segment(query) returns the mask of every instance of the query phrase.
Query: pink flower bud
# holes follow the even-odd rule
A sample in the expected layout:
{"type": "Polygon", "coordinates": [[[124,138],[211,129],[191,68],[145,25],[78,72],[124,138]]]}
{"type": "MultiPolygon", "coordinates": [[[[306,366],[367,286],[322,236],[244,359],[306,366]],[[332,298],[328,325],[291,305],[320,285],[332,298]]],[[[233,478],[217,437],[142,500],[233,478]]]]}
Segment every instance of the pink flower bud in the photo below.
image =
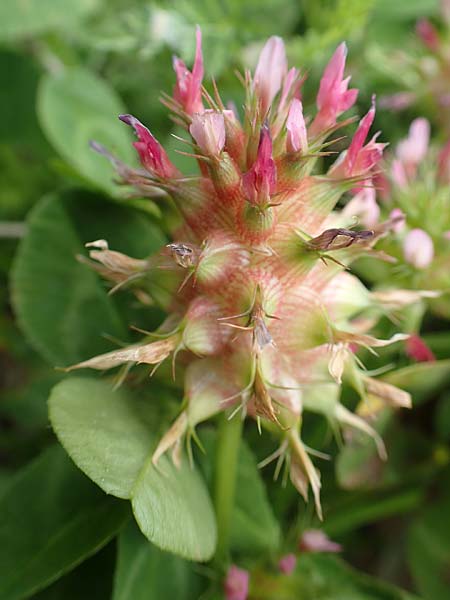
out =
{"type": "Polygon", "coordinates": [[[347,204],[343,212],[343,216],[348,217],[358,217],[362,225],[368,228],[374,227],[378,223],[380,215],[380,208],[376,201],[376,193],[374,188],[370,185],[362,188],[347,204]]]}
{"type": "Polygon", "coordinates": [[[350,108],[355,102],[359,91],[355,89],[348,89],[350,78],[343,79],[347,52],[347,48],[344,42],[339,45],[325,69],[321,80],[316,104],[319,111],[311,127],[311,134],[316,134],[335,125],[338,116],[350,108]]]}
{"type": "Polygon", "coordinates": [[[413,334],[406,340],[405,345],[406,353],[409,357],[417,362],[431,362],[436,360],[434,354],[421,337],[417,335],[413,334]]]}
{"type": "Polygon", "coordinates": [[[263,48],[259,57],[254,76],[254,89],[260,100],[261,114],[263,118],[266,115],[276,95],[281,89],[282,82],[286,75],[287,71],[287,61],[283,39],[273,35],[266,43],[263,48]]]}
{"type": "Polygon", "coordinates": [[[423,118],[416,118],[411,124],[409,130],[408,137],[400,142],[397,147],[396,154],[397,158],[404,164],[407,171],[409,166],[415,170],[416,166],[425,158],[428,149],[430,133],[430,125],[427,119],[423,118]]]}
{"type": "Polygon", "coordinates": [[[283,574],[287,575],[291,574],[294,570],[296,565],[297,559],[295,554],[291,553],[282,557],[279,561],[278,565],[279,569],[283,574]]]}
{"type": "Polygon", "coordinates": [[[243,187],[248,201],[254,205],[265,205],[269,203],[271,194],[275,191],[276,181],[276,166],[272,154],[272,142],[270,132],[267,126],[262,126],[256,161],[248,172],[243,176],[243,187]]]}
{"type": "Polygon", "coordinates": [[[174,57],[173,62],[173,67],[177,78],[173,93],[174,100],[179,103],[185,112],[191,116],[194,112],[203,112],[202,93],[202,83],[204,72],[202,50],[201,41],[202,43],[201,30],[197,26],[196,35],[196,50],[193,68],[191,73],[187,68],[184,62],[179,57],[174,57]]]}
{"type": "Polygon", "coordinates": [[[339,544],[330,540],[322,530],[311,529],[304,531],[299,544],[299,549],[305,552],[325,552],[338,553],[342,551],[342,546],[339,544]]]}
{"type": "Polygon", "coordinates": [[[308,147],[306,127],[303,115],[303,109],[301,101],[296,98],[294,98],[291,103],[286,124],[287,131],[286,148],[288,152],[297,152],[301,151],[305,153],[308,147]]]}
{"type": "Polygon", "coordinates": [[[395,233],[399,233],[403,231],[405,227],[406,220],[404,214],[400,208],[394,208],[390,213],[389,218],[391,222],[391,228],[395,233]]]}
{"type": "Polygon", "coordinates": [[[346,157],[348,165],[349,173],[350,175],[353,171],[354,167],[361,152],[371,126],[372,126],[375,115],[375,109],[374,100],[372,100],[372,105],[368,112],[361,120],[354,136],[350,144],[346,157]]]}
{"type": "Polygon", "coordinates": [[[403,252],[406,261],[418,269],[424,269],[429,266],[433,259],[434,255],[434,246],[431,237],[422,229],[417,228],[410,231],[405,238],[403,244],[403,252]]]}
{"type": "Polygon", "coordinates": [[[178,176],[178,170],[171,162],[163,148],[146,127],[137,119],[133,116],[128,114],[119,115],[119,119],[133,128],[137,136],[139,141],[133,144],[139,155],[141,163],[150,173],[162,178],[170,178],[178,176]]]}
{"type": "Polygon", "coordinates": [[[425,19],[420,19],[416,25],[416,33],[426,47],[435,52],[435,51],[439,50],[440,42],[438,33],[436,29],[429,20],[425,19]]]}
{"type": "Polygon", "coordinates": [[[375,116],[375,104],[373,97],[372,102],[372,106],[368,112],[361,120],[351,142],[347,152],[343,158],[339,158],[331,170],[331,174],[338,176],[343,176],[348,177],[361,175],[369,171],[378,163],[381,158],[385,144],[376,142],[377,134],[364,146],[365,141],[375,116]]]}
{"type": "Polygon", "coordinates": [[[245,600],[247,599],[249,583],[249,575],[248,571],[239,568],[235,565],[232,565],[229,569],[224,584],[225,600],[245,600]]]}
{"type": "Polygon", "coordinates": [[[223,149],[225,142],[225,130],[224,115],[220,112],[208,109],[201,113],[195,113],[192,118],[192,123],[189,129],[192,136],[195,140],[202,151],[209,156],[219,156],[223,149]]]}

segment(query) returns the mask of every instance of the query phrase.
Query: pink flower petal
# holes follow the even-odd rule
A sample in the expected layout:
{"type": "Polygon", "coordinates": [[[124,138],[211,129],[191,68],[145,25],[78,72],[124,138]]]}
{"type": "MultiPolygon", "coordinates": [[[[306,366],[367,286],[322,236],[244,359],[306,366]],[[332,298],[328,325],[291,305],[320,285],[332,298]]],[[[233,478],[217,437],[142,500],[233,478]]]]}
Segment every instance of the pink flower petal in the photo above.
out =
{"type": "Polygon", "coordinates": [[[267,41],[262,50],[257,64],[254,76],[254,88],[260,100],[262,117],[266,115],[274,98],[281,88],[283,80],[287,72],[287,61],[284,43],[280,37],[274,36],[267,41]]]}
{"type": "Polygon", "coordinates": [[[178,172],[176,168],[171,162],[163,148],[150,132],[138,119],[131,115],[127,114],[119,115],[119,119],[133,128],[137,136],[139,141],[133,144],[139,155],[142,165],[150,172],[162,178],[168,178],[177,176],[178,172]]]}
{"type": "Polygon", "coordinates": [[[430,131],[430,125],[427,119],[423,118],[417,118],[410,125],[408,137],[400,142],[397,147],[396,154],[397,158],[406,166],[411,165],[415,166],[421,162],[425,157],[428,150],[430,131]]]}
{"type": "Polygon", "coordinates": [[[195,140],[202,151],[207,155],[218,156],[223,149],[225,142],[225,128],[224,115],[220,112],[208,109],[200,113],[195,113],[192,118],[192,123],[189,129],[192,136],[195,140]]]}
{"type": "Polygon", "coordinates": [[[287,131],[286,148],[288,152],[297,152],[299,151],[306,152],[308,147],[306,127],[303,115],[303,109],[301,101],[295,98],[294,98],[291,103],[286,124],[287,131]]]}
{"type": "Polygon", "coordinates": [[[362,225],[368,228],[374,227],[379,222],[380,212],[380,208],[376,201],[376,193],[374,187],[369,185],[364,187],[351,199],[345,207],[343,213],[344,216],[352,217],[354,216],[358,217],[362,225]]]}
{"type": "Polygon", "coordinates": [[[350,78],[343,79],[347,50],[346,44],[344,42],[339,45],[325,69],[321,80],[316,102],[318,110],[318,114],[311,126],[310,134],[315,135],[324,130],[335,125],[338,116],[350,108],[355,102],[358,94],[358,90],[354,89],[347,90],[350,78]]]}
{"type": "Polygon", "coordinates": [[[180,104],[185,112],[191,116],[194,112],[203,112],[202,93],[201,89],[204,72],[202,50],[202,44],[201,30],[197,26],[196,35],[196,50],[193,68],[191,73],[187,68],[184,62],[176,56],[173,60],[173,66],[176,76],[176,82],[173,94],[174,99],[180,104]]]}
{"type": "Polygon", "coordinates": [[[276,181],[276,166],[272,154],[272,142],[270,132],[267,126],[263,126],[261,130],[257,159],[249,171],[243,176],[243,188],[249,202],[253,204],[266,204],[270,199],[270,195],[275,191],[276,181]]]}

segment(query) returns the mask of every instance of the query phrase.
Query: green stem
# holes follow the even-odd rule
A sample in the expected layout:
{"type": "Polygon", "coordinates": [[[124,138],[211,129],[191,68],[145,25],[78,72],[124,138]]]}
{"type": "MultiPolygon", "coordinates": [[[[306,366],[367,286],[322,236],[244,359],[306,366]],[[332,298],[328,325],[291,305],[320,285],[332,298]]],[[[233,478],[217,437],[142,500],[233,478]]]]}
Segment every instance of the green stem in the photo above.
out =
{"type": "Polygon", "coordinates": [[[222,415],[219,427],[215,461],[215,474],[214,497],[218,531],[218,540],[215,558],[217,564],[222,564],[228,559],[232,512],[234,504],[240,444],[243,422],[239,413],[229,420],[226,413],[222,415]]]}

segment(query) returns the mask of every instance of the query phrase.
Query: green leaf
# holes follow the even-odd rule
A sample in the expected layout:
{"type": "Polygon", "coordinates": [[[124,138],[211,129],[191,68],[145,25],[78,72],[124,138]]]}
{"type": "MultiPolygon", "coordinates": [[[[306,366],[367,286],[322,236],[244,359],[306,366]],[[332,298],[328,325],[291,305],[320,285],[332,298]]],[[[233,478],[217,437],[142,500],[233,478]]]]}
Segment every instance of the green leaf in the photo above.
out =
{"type": "Polygon", "coordinates": [[[101,493],[77,470],[60,447],[54,445],[17,475],[0,500],[0,512],[2,519],[0,530],[0,600],[17,600],[28,596],[51,583],[105,545],[122,526],[129,516],[127,505],[101,493]]]}
{"type": "MultiPolygon", "coordinates": [[[[249,554],[256,554],[278,549],[280,539],[280,528],[272,509],[254,456],[245,441],[241,440],[237,473],[236,496],[233,511],[231,529],[231,547],[234,551],[249,554]]],[[[214,462],[216,438],[215,431],[206,428],[201,434],[201,441],[207,453],[199,457],[204,471],[210,485],[213,486],[213,474],[211,466],[214,462]]]]}
{"type": "Polygon", "coordinates": [[[448,597],[450,565],[450,521],[448,517],[450,504],[450,498],[447,498],[424,512],[411,527],[408,543],[408,560],[415,581],[421,593],[426,600],[442,600],[448,597]]]}
{"type": "Polygon", "coordinates": [[[111,343],[104,339],[104,333],[122,340],[128,338],[127,323],[121,316],[115,301],[111,298],[99,276],[86,266],[76,261],[76,254],[85,253],[84,244],[95,239],[106,238],[113,248],[140,258],[148,255],[163,243],[163,237],[157,228],[141,213],[109,203],[91,193],[67,192],[60,195],[56,194],[43,198],[36,206],[30,215],[28,223],[28,233],[21,242],[12,272],[12,296],[14,307],[22,329],[36,349],[54,366],[65,366],[111,349],[111,343]]]}
{"type": "Polygon", "coordinates": [[[160,459],[157,471],[151,461],[157,430],[149,398],[135,397],[123,389],[114,392],[109,382],[77,377],[64,380],[54,388],[49,400],[50,420],[59,439],[76,464],[107,493],[123,498],[129,498],[137,521],[142,532],[157,546],[189,559],[201,561],[211,559],[216,543],[216,527],[214,514],[208,493],[199,474],[183,460],[178,470],[165,455],[160,459]]]}
{"type": "Polygon", "coordinates": [[[0,97],[0,106],[2,117],[0,124],[0,138],[2,142],[11,145],[21,142],[29,146],[33,143],[39,144],[39,151],[42,152],[46,144],[38,124],[35,111],[30,109],[30,104],[34,103],[40,72],[35,63],[30,57],[9,51],[0,51],[0,70],[2,74],[3,84],[8,91],[8,96],[0,97]]]}
{"type": "Polygon", "coordinates": [[[341,501],[335,501],[328,511],[326,520],[324,524],[324,529],[331,538],[350,532],[356,528],[399,514],[404,514],[417,508],[423,500],[423,490],[415,484],[401,486],[386,486],[375,491],[355,493],[344,496],[341,501]]]}
{"type": "Polygon", "coordinates": [[[116,557],[116,544],[114,539],[108,545],[91,557],[86,560],[77,567],[48,587],[33,596],[33,600],[79,600],[83,598],[95,598],[95,600],[111,600],[112,590],[112,583],[116,557]]]}
{"type": "Polygon", "coordinates": [[[200,577],[193,571],[191,563],[161,551],[149,542],[140,532],[134,523],[130,522],[119,535],[118,544],[118,555],[114,583],[114,588],[112,600],[148,600],[150,590],[153,597],[159,600],[197,600],[200,595],[200,577]]]}
{"type": "Polygon", "coordinates": [[[387,382],[407,391],[412,395],[414,404],[420,404],[426,400],[444,386],[450,381],[450,359],[431,362],[427,362],[415,364],[392,372],[384,376],[382,379],[387,382]]]}
{"type": "Polygon", "coordinates": [[[437,359],[443,359],[447,358],[448,354],[448,350],[450,347],[450,331],[440,331],[423,335],[423,338],[426,343],[431,349],[435,355],[437,359]]]}
{"type": "Polygon", "coordinates": [[[94,186],[103,190],[114,196],[119,196],[119,188],[114,182],[114,171],[108,160],[94,152],[89,145],[90,140],[98,141],[128,164],[136,162],[135,153],[132,147],[130,129],[118,120],[118,115],[127,111],[122,102],[108,83],[85,69],[75,67],[66,69],[57,75],[47,74],[43,79],[39,89],[37,107],[40,123],[49,140],[65,160],[76,169],[94,186]]]}
{"type": "MultiPolygon", "coordinates": [[[[413,600],[415,597],[406,592],[353,569],[337,557],[324,554],[303,554],[298,561],[298,566],[295,572],[294,589],[302,592],[301,596],[302,600],[413,600]]],[[[279,596],[278,600],[287,600],[288,596],[279,596]]]]}
{"type": "Polygon", "coordinates": [[[0,40],[10,41],[17,37],[21,38],[27,36],[34,35],[49,29],[64,27],[71,27],[78,21],[90,14],[99,4],[99,0],[53,0],[3,0],[0,4],[0,40]]]}
{"type": "Polygon", "coordinates": [[[257,553],[277,549],[280,541],[280,529],[269,502],[266,491],[257,466],[255,458],[247,445],[242,439],[241,444],[237,474],[236,496],[231,528],[231,547],[236,551],[244,553],[257,553]]]}

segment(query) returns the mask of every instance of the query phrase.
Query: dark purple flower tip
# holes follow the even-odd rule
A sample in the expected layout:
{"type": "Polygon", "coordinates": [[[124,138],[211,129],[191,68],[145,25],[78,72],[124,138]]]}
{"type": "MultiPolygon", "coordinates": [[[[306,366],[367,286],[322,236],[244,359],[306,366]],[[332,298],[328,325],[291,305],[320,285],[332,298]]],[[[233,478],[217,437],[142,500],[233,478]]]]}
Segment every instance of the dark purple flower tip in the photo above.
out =
{"type": "Polygon", "coordinates": [[[135,117],[129,114],[120,114],[118,118],[123,122],[127,124],[127,125],[134,126],[136,119],[135,117]]]}

